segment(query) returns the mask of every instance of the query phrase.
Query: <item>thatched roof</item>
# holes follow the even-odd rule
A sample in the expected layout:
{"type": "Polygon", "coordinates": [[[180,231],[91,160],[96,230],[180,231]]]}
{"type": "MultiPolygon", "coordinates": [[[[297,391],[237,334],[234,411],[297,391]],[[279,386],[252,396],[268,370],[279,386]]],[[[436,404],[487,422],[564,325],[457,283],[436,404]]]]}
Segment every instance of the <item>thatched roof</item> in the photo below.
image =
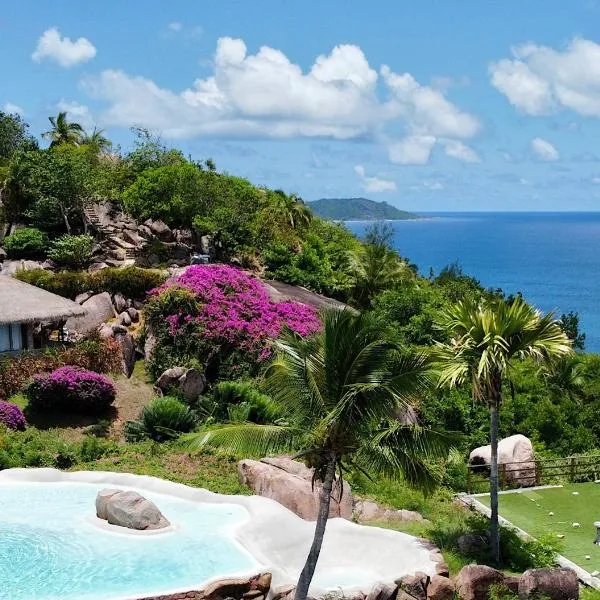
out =
{"type": "Polygon", "coordinates": [[[79,304],[42,289],[9,277],[0,277],[0,324],[17,323],[48,322],[64,320],[72,316],[82,316],[86,311],[79,304]]]}

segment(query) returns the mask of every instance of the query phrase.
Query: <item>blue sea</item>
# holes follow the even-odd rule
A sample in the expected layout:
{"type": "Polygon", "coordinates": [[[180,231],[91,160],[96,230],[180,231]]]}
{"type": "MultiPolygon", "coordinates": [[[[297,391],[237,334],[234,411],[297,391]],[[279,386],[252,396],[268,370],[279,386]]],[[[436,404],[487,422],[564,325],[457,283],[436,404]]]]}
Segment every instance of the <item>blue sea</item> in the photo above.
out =
{"type": "MultiPolygon", "coordinates": [[[[528,301],[544,311],[553,310],[559,317],[562,312],[575,311],[579,312],[581,329],[586,333],[586,350],[600,353],[600,213],[463,213],[435,213],[423,214],[423,219],[408,221],[391,221],[394,231],[394,244],[402,256],[417,264],[422,275],[427,276],[431,267],[436,274],[447,264],[458,261],[466,274],[474,276],[486,287],[502,288],[507,293],[521,292],[528,301]]],[[[347,222],[347,227],[360,236],[371,224],[364,222],[347,222]]]]}

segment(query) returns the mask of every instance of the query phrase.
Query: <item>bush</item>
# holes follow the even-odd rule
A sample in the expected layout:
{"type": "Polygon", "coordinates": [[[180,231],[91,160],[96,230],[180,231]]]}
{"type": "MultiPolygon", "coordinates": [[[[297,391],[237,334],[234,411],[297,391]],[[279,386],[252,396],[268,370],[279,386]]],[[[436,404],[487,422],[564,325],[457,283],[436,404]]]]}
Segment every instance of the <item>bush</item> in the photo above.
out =
{"type": "Polygon", "coordinates": [[[228,419],[233,422],[248,421],[260,424],[272,423],[282,416],[280,412],[268,396],[259,392],[251,382],[225,381],[216,385],[213,394],[215,405],[215,418],[222,420],[228,419]]]}
{"type": "Polygon", "coordinates": [[[24,415],[20,408],[15,404],[3,401],[0,401],[0,423],[12,430],[25,430],[27,423],[24,415]]]}
{"type": "Polygon", "coordinates": [[[128,298],[140,300],[144,300],[147,292],[161,285],[167,277],[164,272],[131,266],[122,269],[114,268],[103,269],[92,273],[82,272],[64,272],[54,273],[40,269],[19,271],[16,276],[20,280],[64,297],[74,299],[78,294],[89,291],[96,293],[107,292],[111,294],[119,293],[128,298]]]}
{"type": "Polygon", "coordinates": [[[82,268],[87,266],[91,261],[94,241],[92,236],[85,234],[83,235],[64,235],[52,242],[50,250],[48,254],[49,258],[59,265],[70,268],[82,268]]]}
{"type": "Polygon", "coordinates": [[[58,410],[69,412],[88,414],[94,414],[104,411],[109,408],[116,398],[116,390],[111,380],[102,374],[71,366],[63,366],[48,374],[36,375],[26,389],[26,394],[29,400],[29,406],[35,410],[58,410]]]}
{"type": "Polygon", "coordinates": [[[87,339],[79,342],[74,345],[60,349],[47,349],[43,354],[35,353],[23,353],[16,357],[8,356],[0,359],[0,399],[7,399],[22,390],[27,383],[35,374],[48,373],[66,364],[72,365],[100,373],[121,372],[120,348],[114,339],[105,340],[100,338],[97,334],[87,339]]]}
{"type": "Polygon", "coordinates": [[[197,420],[193,411],[186,405],[175,397],[166,396],[154,398],[142,411],[139,420],[127,423],[126,434],[128,441],[136,441],[140,439],[147,438],[160,442],[178,437],[182,433],[188,433],[195,428],[197,420]]]}
{"type": "Polygon", "coordinates": [[[47,239],[45,234],[41,231],[35,228],[24,228],[16,231],[12,235],[8,236],[4,239],[4,248],[9,258],[39,258],[44,256],[47,245],[47,239]]]}

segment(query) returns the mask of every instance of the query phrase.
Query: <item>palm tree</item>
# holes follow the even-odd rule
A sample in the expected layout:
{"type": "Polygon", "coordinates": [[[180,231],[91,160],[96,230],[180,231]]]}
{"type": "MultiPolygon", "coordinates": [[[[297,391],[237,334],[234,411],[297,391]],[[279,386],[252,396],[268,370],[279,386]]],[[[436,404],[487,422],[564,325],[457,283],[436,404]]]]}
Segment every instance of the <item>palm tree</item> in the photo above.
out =
{"type": "Polygon", "coordinates": [[[586,382],[586,379],[580,357],[576,355],[570,355],[555,361],[550,365],[541,369],[539,374],[546,382],[552,393],[555,398],[559,398],[566,396],[572,401],[576,401],[580,400],[583,394],[586,382]]]}
{"type": "Polygon", "coordinates": [[[79,123],[67,121],[67,112],[61,112],[55,117],[48,117],[52,127],[49,131],[42,133],[42,138],[51,140],[51,147],[61,144],[69,144],[78,145],[82,142],[83,128],[79,123]]]}
{"type": "Polygon", "coordinates": [[[190,444],[192,448],[208,445],[247,455],[262,455],[280,452],[293,452],[315,470],[315,479],[321,482],[320,501],[313,542],[296,588],[295,600],[306,600],[323,541],[334,483],[341,493],[343,472],[352,467],[365,472],[403,478],[408,484],[430,491],[439,479],[434,460],[445,458],[455,439],[452,435],[401,424],[393,418],[398,409],[406,406],[428,384],[427,359],[421,354],[402,354],[382,339],[371,316],[333,310],[323,313],[323,331],[311,337],[303,339],[291,333],[285,334],[277,343],[277,357],[266,372],[265,385],[274,405],[287,416],[272,425],[240,424],[232,423],[191,435],[190,444]]]}
{"type": "Polygon", "coordinates": [[[290,227],[295,230],[305,228],[309,226],[313,218],[313,213],[303,200],[298,196],[294,194],[287,195],[281,190],[274,190],[274,194],[276,198],[276,209],[290,227]]]}
{"type": "Polygon", "coordinates": [[[529,358],[544,365],[572,353],[571,343],[552,313],[543,315],[524,301],[520,296],[510,302],[499,299],[485,299],[478,302],[464,301],[441,311],[438,326],[447,333],[450,341],[446,343],[438,343],[435,353],[440,371],[439,385],[458,386],[470,379],[474,399],[485,402],[490,409],[490,431],[491,453],[490,479],[491,533],[490,539],[492,555],[496,563],[500,564],[500,546],[498,520],[498,412],[502,402],[502,388],[515,361],[529,358]]]}
{"type": "Polygon", "coordinates": [[[83,145],[88,145],[95,148],[98,153],[104,152],[109,150],[112,145],[112,143],[108,138],[104,136],[104,130],[95,127],[91,133],[84,133],[81,138],[80,143],[83,145]]]}

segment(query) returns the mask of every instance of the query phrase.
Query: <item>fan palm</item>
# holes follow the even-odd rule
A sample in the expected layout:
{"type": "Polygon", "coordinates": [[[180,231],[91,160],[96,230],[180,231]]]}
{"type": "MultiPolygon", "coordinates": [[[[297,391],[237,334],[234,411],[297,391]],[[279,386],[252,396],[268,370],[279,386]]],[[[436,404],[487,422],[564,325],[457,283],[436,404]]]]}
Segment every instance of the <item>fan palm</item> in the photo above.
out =
{"type": "Polygon", "coordinates": [[[454,439],[451,435],[433,432],[419,427],[402,425],[393,418],[398,409],[406,406],[428,383],[427,359],[421,354],[402,354],[382,339],[371,317],[347,311],[323,312],[323,331],[311,337],[303,339],[288,332],[277,343],[277,357],[267,371],[265,381],[267,391],[285,417],[273,425],[231,424],[190,435],[191,448],[208,445],[247,455],[263,455],[278,452],[292,452],[313,468],[315,480],[321,481],[320,501],[313,542],[296,588],[296,600],[306,600],[323,541],[333,488],[341,490],[344,470],[351,467],[370,473],[377,473],[397,478],[401,476],[411,485],[429,491],[437,482],[439,473],[434,461],[446,457],[454,439]]]}
{"type": "Polygon", "coordinates": [[[97,152],[103,152],[108,150],[112,146],[112,142],[108,138],[104,136],[104,130],[95,127],[91,133],[84,133],[81,138],[81,144],[88,145],[96,149],[97,152]]]}
{"type": "Polygon", "coordinates": [[[42,138],[47,139],[51,141],[51,147],[61,144],[69,144],[78,145],[82,142],[83,128],[79,123],[68,121],[66,112],[61,112],[55,117],[48,117],[52,127],[49,131],[42,133],[42,138]]]}
{"type": "Polygon", "coordinates": [[[502,402],[502,387],[515,360],[531,359],[542,364],[567,356],[572,352],[571,343],[552,313],[543,315],[524,301],[520,296],[511,302],[495,299],[482,300],[477,303],[473,301],[463,301],[441,312],[438,326],[445,331],[450,339],[448,343],[438,343],[436,350],[437,360],[440,371],[439,385],[457,386],[471,380],[474,398],[487,404],[490,411],[490,431],[491,453],[490,479],[491,529],[491,551],[496,562],[500,563],[500,550],[498,520],[498,412],[502,402]]]}

